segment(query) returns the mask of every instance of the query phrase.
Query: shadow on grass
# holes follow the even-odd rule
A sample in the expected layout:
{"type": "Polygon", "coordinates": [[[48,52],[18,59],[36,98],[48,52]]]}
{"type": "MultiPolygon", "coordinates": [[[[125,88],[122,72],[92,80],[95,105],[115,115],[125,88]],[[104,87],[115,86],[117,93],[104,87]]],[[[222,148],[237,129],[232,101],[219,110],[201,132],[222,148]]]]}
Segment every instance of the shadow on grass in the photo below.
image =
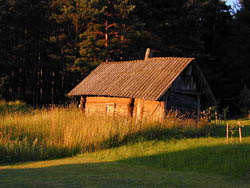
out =
{"type": "MultiPolygon", "coordinates": [[[[124,145],[136,143],[144,141],[159,140],[157,141],[166,140],[176,139],[191,138],[195,138],[206,137],[210,136],[210,135],[213,130],[213,128],[209,126],[205,126],[207,127],[199,128],[188,128],[178,127],[164,128],[152,127],[138,131],[135,133],[128,134],[121,138],[120,137],[119,135],[115,135],[101,143],[102,149],[106,148],[110,148],[122,146],[124,145]]],[[[93,145],[92,147],[90,146],[88,151],[95,151],[90,148],[94,149],[93,145]]]]}
{"type": "Polygon", "coordinates": [[[145,165],[158,168],[163,169],[170,171],[194,171],[203,173],[214,174],[218,174],[232,176],[240,178],[250,178],[250,160],[249,156],[250,150],[250,144],[229,144],[227,145],[220,145],[207,147],[207,146],[173,152],[168,152],[150,156],[130,158],[123,161],[128,164],[139,165],[145,165]]]}
{"type": "Polygon", "coordinates": [[[201,147],[174,152],[164,153],[150,156],[131,158],[124,160],[113,162],[88,163],[84,156],[67,159],[44,162],[21,164],[9,168],[0,166],[0,176],[1,182],[0,187],[24,188],[25,187],[65,187],[69,188],[82,187],[117,187],[121,188],[132,187],[202,187],[221,187],[237,187],[241,188],[248,187],[250,182],[247,176],[250,174],[250,159],[248,155],[250,151],[250,145],[246,144],[207,147],[201,147]]]}
{"type": "Polygon", "coordinates": [[[69,188],[82,187],[110,187],[108,188],[117,187],[152,187],[153,184],[156,187],[162,187],[166,181],[159,181],[161,180],[158,176],[158,172],[153,172],[145,173],[145,168],[141,169],[133,168],[127,168],[127,166],[116,164],[118,163],[88,163],[82,164],[72,164],[58,165],[50,167],[40,168],[13,169],[0,170],[0,175],[1,183],[0,187],[16,187],[20,188],[33,187],[44,187],[42,188],[51,187],[69,188]]]}

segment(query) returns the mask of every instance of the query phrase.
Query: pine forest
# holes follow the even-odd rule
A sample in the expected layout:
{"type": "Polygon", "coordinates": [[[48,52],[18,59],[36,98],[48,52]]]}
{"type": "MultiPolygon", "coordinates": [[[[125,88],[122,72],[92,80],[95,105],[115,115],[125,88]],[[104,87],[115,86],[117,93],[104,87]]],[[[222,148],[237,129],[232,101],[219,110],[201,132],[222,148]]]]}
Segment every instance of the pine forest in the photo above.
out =
{"type": "Polygon", "coordinates": [[[222,0],[75,0],[0,0],[0,99],[8,101],[21,100],[34,107],[40,107],[53,104],[58,105],[64,105],[73,100],[67,97],[68,92],[102,62],[106,62],[143,59],[147,48],[152,49],[154,57],[194,57],[205,75],[218,103],[218,109],[229,107],[233,116],[246,113],[250,106],[250,0],[240,1],[231,7],[222,0]]]}

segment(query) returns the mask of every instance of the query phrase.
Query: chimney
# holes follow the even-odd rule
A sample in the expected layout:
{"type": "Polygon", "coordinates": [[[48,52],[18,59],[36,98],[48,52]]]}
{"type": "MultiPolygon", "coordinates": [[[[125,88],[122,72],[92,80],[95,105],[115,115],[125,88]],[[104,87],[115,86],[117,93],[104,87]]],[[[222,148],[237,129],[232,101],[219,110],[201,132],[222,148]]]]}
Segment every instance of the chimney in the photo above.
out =
{"type": "Polygon", "coordinates": [[[145,59],[143,60],[147,60],[152,57],[152,52],[150,48],[147,48],[145,55],[145,59]]]}

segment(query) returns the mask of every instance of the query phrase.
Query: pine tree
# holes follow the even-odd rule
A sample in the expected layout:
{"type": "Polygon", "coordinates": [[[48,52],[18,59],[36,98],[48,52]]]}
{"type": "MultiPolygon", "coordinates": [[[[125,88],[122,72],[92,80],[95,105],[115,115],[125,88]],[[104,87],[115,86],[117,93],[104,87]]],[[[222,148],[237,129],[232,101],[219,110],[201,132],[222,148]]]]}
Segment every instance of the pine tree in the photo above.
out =
{"type": "Polygon", "coordinates": [[[192,4],[187,0],[171,0],[167,1],[161,0],[155,1],[151,0],[147,0],[142,2],[137,2],[137,6],[136,11],[143,23],[145,23],[144,29],[148,40],[147,45],[155,51],[154,56],[193,56],[204,52],[204,47],[203,43],[200,38],[200,27],[199,20],[192,4]]]}
{"type": "Polygon", "coordinates": [[[205,52],[203,56],[198,56],[196,61],[200,62],[199,64],[205,74],[211,85],[218,102],[219,107],[223,108],[229,105],[228,101],[232,100],[233,92],[238,89],[238,85],[233,83],[231,77],[232,75],[230,70],[232,66],[233,62],[230,58],[230,36],[232,32],[233,21],[233,17],[230,12],[230,7],[226,5],[225,1],[217,0],[198,0],[194,2],[194,6],[196,10],[199,19],[201,39],[204,43],[205,52]]]}
{"type": "Polygon", "coordinates": [[[70,69],[75,59],[79,58],[79,35],[83,30],[85,25],[84,24],[85,19],[84,21],[83,15],[81,11],[81,0],[55,0],[51,2],[51,6],[53,10],[52,15],[52,16],[55,20],[57,23],[57,27],[55,32],[54,33],[52,38],[57,45],[60,49],[60,55],[64,58],[62,61],[66,61],[66,65],[68,69],[70,69]]]}
{"type": "Polygon", "coordinates": [[[2,64],[7,68],[5,74],[8,78],[5,87],[5,98],[11,100],[19,99],[27,101],[32,104],[42,103],[45,95],[45,85],[44,80],[46,80],[46,72],[48,72],[48,68],[51,64],[52,60],[50,56],[51,50],[53,48],[50,44],[50,36],[53,26],[50,19],[50,13],[49,2],[42,0],[38,1],[34,0],[6,0],[2,7],[4,10],[1,14],[1,18],[0,22],[3,26],[0,32],[1,38],[1,45],[4,45],[0,54],[2,64]]]}
{"type": "Polygon", "coordinates": [[[236,109],[239,109],[244,108],[249,111],[250,107],[248,103],[249,92],[250,84],[250,77],[249,73],[250,69],[249,67],[250,57],[250,7],[250,1],[248,0],[243,0],[245,1],[241,1],[241,7],[235,15],[235,23],[234,28],[231,39],[232,45],[230,46],[232,50],[231,57],[234,63],[233,64],[231,71],[233,75],[234,82],[237,82],[240,88],[234,93],[236,93],[238,97],[237,98],[236,96],[234,101],[236,105],[236,109]]]}
{"type": "Polygon", "coordinates": [[[10,29],[8,26],[7,21],[9,14],[9,8],[10,4],[9,4],[8,0],[0,0],[0,100],[3,96],[5,92],[6,94],[6,90],[4,86],[7,84],[7,81],[9,77],[9,73],[11,69],[10,62],[9,64],[10,56],[10,51],[11,49],[9,45],[8,46],[8,41],[7,39],[9,35],[10,29]]]}
{"type": "Polygon", "coordinates": [[[129,59],[134,57],[137,52],[131,53],[134,49],[139,46],[134,46],[135,42],[141,36],[142,30],[142,26],[138,21],[135,14],[134,15],[135,6],[131,0],[119,0],[109,1],[93,0],[91,1],[82,1],[82,5],[84,16],[86,20],[86,30],[80,34],[81,43],[80,44],[80,52],[81,58],[77,59],[75,63],[75,67],[79,67],[81,69],[87,65],[94,66],[99,63],[103,61],[111,61],[124,60],[129,59]]]}

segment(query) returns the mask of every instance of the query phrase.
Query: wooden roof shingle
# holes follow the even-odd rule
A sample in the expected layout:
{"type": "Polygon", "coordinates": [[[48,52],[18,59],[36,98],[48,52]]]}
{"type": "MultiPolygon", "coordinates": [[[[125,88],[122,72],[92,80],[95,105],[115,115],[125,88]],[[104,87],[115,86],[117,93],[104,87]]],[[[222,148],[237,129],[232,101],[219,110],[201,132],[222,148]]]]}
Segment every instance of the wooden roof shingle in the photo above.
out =
{"type": "Polygon", "coordinates": [[[125,61],[123,62],[110,62],[101,64],[93,71],[68,94],[69,96],[80,95],[108,96],[121,97],[137,98],[141,98],[149,100],[158,100],[169,88],[174,81],[180,74],[195,58],[187,58],[167,57],[165,58],[150,58],[147,60],[125,61]]]}

